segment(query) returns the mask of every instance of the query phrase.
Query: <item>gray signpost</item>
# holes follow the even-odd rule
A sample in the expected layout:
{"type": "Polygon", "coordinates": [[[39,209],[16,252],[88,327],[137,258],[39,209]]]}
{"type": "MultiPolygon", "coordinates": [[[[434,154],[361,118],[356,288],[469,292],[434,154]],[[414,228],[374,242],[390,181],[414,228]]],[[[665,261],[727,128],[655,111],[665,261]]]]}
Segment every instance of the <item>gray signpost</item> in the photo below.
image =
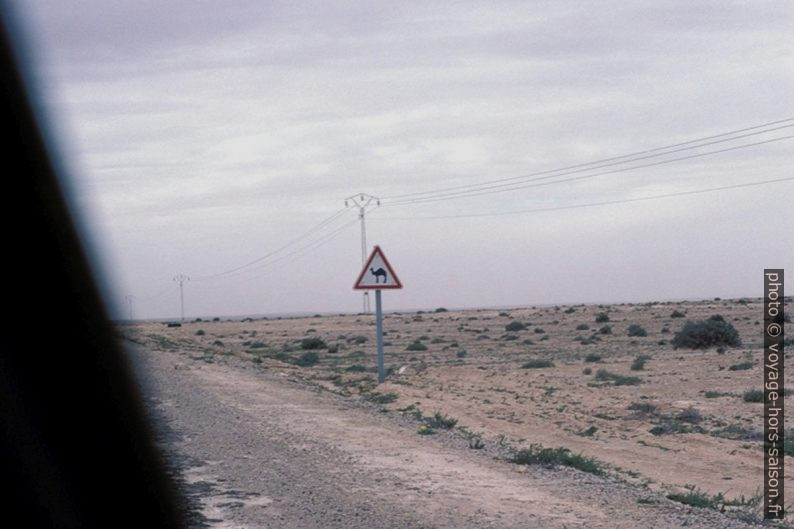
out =
{"type": "Polygon", "coordinates": [[[356,281],[353,288],[357,290],[375,290],[376,306],[376,317],[378,381],[382,384],[385,380],[382,310],[381,291],[385,289],[401,289],[402,285],[379,246],[375,246],[356,281]]]}

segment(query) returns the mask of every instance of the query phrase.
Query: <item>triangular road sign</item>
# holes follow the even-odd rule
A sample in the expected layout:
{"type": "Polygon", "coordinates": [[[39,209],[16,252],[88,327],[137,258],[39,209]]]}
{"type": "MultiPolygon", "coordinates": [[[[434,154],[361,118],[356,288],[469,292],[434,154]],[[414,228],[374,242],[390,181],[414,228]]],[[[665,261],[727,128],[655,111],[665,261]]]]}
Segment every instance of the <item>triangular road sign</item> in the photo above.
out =
{"type": "Polygon", "coordinates": [[[397,277],[379,246],[375,246],[369,258],[354,285],[353,289],[401,289],[402,285],[397,277]]]}

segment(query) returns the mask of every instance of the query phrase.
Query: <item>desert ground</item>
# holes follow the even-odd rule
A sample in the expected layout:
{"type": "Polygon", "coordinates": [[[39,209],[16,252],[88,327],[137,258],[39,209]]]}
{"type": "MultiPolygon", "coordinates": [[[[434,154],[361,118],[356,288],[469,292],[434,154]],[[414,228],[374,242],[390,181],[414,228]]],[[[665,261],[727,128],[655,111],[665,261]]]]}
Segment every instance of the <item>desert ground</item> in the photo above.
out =
{"type": "MultiPolygon", "coordinates": [[[[134,361],[146,365],[142,377],[150,381],[149,399],[170,424],[169,451],[181,454],[180,479],[185,483],[207,482],[198,476],[224,468],[208,431],[201,451],[192,452],[186,439],[202,437],[180,431],[180,398],[174,388],[214,393],[215,399],[258,424],[259,435],[275,429],[282,434],[268,443],[289,437],[301,440],[279,455],[285,473],[301,471],[301,446],[318,457],[317,442],[330,452],[316,466],[319,490],[333,490],[336,480],[362,493],[391,480],[389,501],[401,508],[377,516],[383,525],[358,519],[358,526],[340,514],[339,527],[504,527],[748,527],[757,524],[762,473],[762,403],[752,396],[761,388],[763,303],[761,299],[717,299],[700,301],[602,305],[568,305],[489,310],[436,310],[384,315],[387,381],[377,384],[374,315],[368,314],[234,320],[206,318],[171,327],[160,321],[118,325],[134,361]],[[705,320],[718,314],[738,331],[742,345],[676,350],[670,342],[687,321],[705,320]],[[335,457],[351,468],[388,475],[356,479],[318,470],[335,457]],[[540,464],[522,464],[521,455],[548,455],[540,464]]],[[[259,502],[202,500],[204,527],[315,527],[298,516],[299,506],[276,508],[278,492],[258,493],[259,502]],[[243,512],[254,508],[282,514],[260,517],[261,525],[242,521],[243,512]]],[[[332,500],[326,510],[312,511],[318,527],[337,527],[329,521],[332,500]]],[[[375,513],[377,508],[349,504],[350,513],[375,513]]],[[[261,442],[254,436],[243,451],[261,442]]]]}

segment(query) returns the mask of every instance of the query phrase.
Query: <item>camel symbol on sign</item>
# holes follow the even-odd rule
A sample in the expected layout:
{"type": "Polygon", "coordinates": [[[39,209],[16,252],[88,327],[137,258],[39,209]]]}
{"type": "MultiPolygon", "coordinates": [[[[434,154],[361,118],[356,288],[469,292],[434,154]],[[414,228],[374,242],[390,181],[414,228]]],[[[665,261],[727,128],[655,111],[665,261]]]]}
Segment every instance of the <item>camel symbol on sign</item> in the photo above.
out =
{"type": "Polygon", "coordinates": [[[368,260],[366,260],[356,281],[353,288],[362,290],[371,289],[375,290],[390,289],[398,289],[402,288],[401,282],[386,258],[379,246],[375,246],[368,260]]]}
{"type": "Polygon", "coordinates": [[[372,268],[370,268],[370,272],[374,275],[376,280],[376,284],[380,283],[379,282],[379,278],[383,276],[384,282],[383,280],[384,285],[387,281],[387,273],[382,267],[375,270],[372,268]]]}

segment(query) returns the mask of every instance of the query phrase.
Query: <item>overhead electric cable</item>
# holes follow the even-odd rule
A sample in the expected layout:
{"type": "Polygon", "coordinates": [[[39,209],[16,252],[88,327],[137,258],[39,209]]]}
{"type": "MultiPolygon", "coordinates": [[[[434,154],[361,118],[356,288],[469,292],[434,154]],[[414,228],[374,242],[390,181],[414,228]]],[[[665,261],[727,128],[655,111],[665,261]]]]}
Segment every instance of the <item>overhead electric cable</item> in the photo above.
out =
{"type": "Polygon", "coordinates": [[[756,126],[750,127],[679,143],[623,155],[549,170],[545,170],[517,176],[491,180],[484,182],[440,188],[433,190],[394,195],[383,197],[383,201],[403,199],[393,203],[408,201],[408,197],[427,198],[431,195],[440,196],[451,191],[476,191],[482,188],[490,188],[496,184],[526,180],[533,180],[554,178],[556,173],[569,174],[629,163],[707,146],[732,141],[746,137],[755,136],[794,126],[794,118],[789,118],[756,126]],[[770,126],[788,122],[790,124],[770,128],[770,126]],[[737,135],[754,129],[752,133],[737,135]],[[708,141],[716,138],[723,138],[715,141],[708,141]],[[766,128],[759,132],[758,128],[766,128]],[[728,139],[724,136],[733,136],[728,139]],[[542,176],[544,178],[532,178],[542,176]]]}
{"type": "Polygon", "coordinates": [[[197,276],[192,279],[195,281],[203,281],[217,278],[248,268],[261,262],[283,251],[302,240],[335,221],[347,212],[348,208],[342,208],[327,218],[311,228],[299,236],[292,239],[283,245],[272,251],[264,255],[242,265],[219,272],[214,274],[202,276],[197,276]]]}
{"type": "Polygon", "coordinates": [[[227,274],[220,279],[235,278],[250,273],[257,272],[262,270],[291,257],[296,257],[310,250],[315,249],[330,241],[337,236],[347,228],[358,222],[358,219],[351,219],[351,220],[319,238],[312,241],[288,253],[280,255],[266,262],[260,261],[257,266],[244,269],[238,269],[236,272],[227,274]]]}
{"type": "Polygon", "coordinates": [[[383,202],[381,207],[391,207],[440,201],[498,193],[533,187],[537,187],[587,179],[610,174],[616,174],[633,170],[662,165],[685,160],[698,158],[785,140],[794,138],[794,135],[790,135],[766,140],[719,149],[702,153],[693,154],[655,162],[619,168],[557,180],[540,182],[538,181],[582,172],[580,169],[555,175],[527,180],[532,183],[518,182],[503,184],[482,185],[479,189],[439,194],[435,196],[397,201],[389,203],[383,202]]]}
{"type": "Polygon", "coordinates": [[[504,211],[474,214],[398,217],[380,217],[373,215],[373,220],[434,220],[445,219],[486,217],[511,215],[582,208],[653,200],[691,195],[757,186],[794,180],[794,176],[783,178],[716,187],[696,190],[675,192],[651,196],[612,200],[579,204],[522,210],[504,211]]]}

